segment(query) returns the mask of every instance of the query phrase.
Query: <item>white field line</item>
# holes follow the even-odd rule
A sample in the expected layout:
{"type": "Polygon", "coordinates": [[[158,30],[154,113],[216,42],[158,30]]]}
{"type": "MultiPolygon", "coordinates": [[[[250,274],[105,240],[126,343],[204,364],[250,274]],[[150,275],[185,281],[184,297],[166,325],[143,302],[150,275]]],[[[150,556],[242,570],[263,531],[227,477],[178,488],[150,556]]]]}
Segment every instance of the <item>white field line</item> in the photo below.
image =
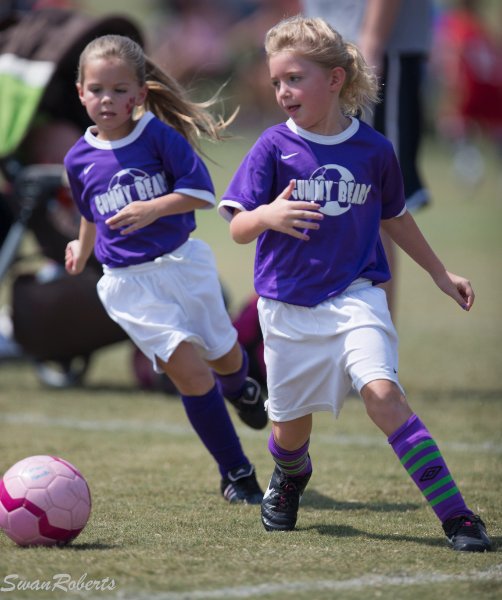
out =
{"type": "MultiPolygon", "coordinates": [[[[105,419],[93,420],[77,419],[65,417],[54,417],[36,413],[2,413],[0,417],[0,423],[15,425],[27,425],[39,427],[58,428],[95,432],[124,433],[155,433],[173,436],[193,436],[193,430],[188,424],[184,425],[135,420],[105,419]]],[[[339,434],[334,429],[333,434],[318,434],[314,437],[318,442],[329,445],[354,446],[366,447],[383,446],[387,444],[384,436],[377,433],[373,435],[361,435],[339,434]]],[[[477,443],[457,442],[441,442],[441,448],[446,448],[451,451],[468,452],[482,452],[502,454],[502,443],[495,441],[485,441],[477,443]]],[[[239,437],[252,437],[260,434],[243,426],[237,425],[239,437]]]]}
{"type": "MultiPolygon", "coordinates": [[[[287,583],[264,583],[254,586],[229,587],[212,590],[198,590],[182,592],[160,592],[156,593],[124,591],[118,589],[115,595],[106,595],[107,600],[226,600],[248,598],[259,598],[275,594],[281,597],[288,594],[302,593],[356,591],[372,590],[374,586],[378,586],[380,592],[386,593],[381,588],[395,588],[447,583],[452,582],[494,582],[494,589],[502,586],[502,563],[481,571],[472,571],[458,575],[426,572],[412,575],[365,575],[358,578],[343,580],[294,581],[287,583]]],[[[98,597],[90,598],[86,595],[86,600],[98,600],[98,597]]]]}

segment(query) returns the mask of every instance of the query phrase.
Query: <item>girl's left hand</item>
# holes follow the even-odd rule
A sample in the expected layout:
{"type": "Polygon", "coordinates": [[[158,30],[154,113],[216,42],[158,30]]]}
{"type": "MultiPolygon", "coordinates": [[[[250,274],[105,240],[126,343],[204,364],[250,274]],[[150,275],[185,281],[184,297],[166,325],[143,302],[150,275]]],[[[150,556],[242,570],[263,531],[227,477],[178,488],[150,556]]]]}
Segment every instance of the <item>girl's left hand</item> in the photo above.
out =
{"type": "Polygon", "coordinates": [[[77,275],[81,273],[84,269],[87,261],[82,255],[81,249],[82,247],[80,240],[76,239],[69,242],[68,243],[65,250],[65,268],[67,272],[71,275],[77,275]]]}
{"type": "Polygon", "coordinates": [[[469,280],[465,278],[446,271],[444,271],[440,276],[434,278],[437,285],[442,291],[453,298],[464,310],[469,311],[472,307],[475,296],[474,291],[469,280]]]}
{"type": "Polygon", "coordinates": [[[142,228],[154,222],[158,217],[154,201],[145,202],[143,201],[134,201],[123,208],[115,215],[106,220],[106,224],[113,230],[123,228],[120,235],[126,235],[142,228]]]}

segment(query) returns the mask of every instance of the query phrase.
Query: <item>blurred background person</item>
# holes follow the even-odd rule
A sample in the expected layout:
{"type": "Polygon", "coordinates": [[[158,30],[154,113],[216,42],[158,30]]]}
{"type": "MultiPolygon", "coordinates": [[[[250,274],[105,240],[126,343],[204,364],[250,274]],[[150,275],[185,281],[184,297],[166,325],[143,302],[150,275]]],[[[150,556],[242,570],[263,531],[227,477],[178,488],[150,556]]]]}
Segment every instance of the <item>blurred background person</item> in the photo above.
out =
{"type": "Polygon", "coordinates": [[[483,140],[488,140],[495,145],[500,160],[502,153],[502,42],[495,29],[490,30],[485,17],[486,3],[482,0],[459,0],[439,13],[436,25],[431,55],[431,69],[435,84],[437,107],[436,129],[440,136],[452,146],[453,150],[455,176],[471,187],[477,185],[483,177],[485,170],[483,155],[480,146],[483,140]]]}

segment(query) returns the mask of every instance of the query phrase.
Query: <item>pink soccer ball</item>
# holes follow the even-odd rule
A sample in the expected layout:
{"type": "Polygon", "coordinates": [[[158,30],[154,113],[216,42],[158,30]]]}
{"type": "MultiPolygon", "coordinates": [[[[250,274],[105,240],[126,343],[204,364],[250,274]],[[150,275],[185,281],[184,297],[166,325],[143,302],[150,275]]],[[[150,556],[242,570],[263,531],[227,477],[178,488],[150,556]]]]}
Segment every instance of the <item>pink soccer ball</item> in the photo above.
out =
{"type": "Polygon", "coordinates": [[[85,527],[91,511],[91,498],[88,485],[81,473],[71,463],[54,456],[39,455],[27,457],[13,465],[4,475],[0,483],[0,526],[13,541],[22,546],[39,545],[64,545],[75,539],[85,527]]]}

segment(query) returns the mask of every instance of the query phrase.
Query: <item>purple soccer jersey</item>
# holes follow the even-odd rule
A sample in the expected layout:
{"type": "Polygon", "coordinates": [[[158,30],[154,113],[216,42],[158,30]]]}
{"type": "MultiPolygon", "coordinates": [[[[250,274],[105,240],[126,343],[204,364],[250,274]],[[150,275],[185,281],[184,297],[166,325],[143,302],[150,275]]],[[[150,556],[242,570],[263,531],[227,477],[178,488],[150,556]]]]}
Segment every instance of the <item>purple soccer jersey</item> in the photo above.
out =
{"type": "Polygon", "coordinates": [[[91,126],[85,134],[70,150],[64,160],[74,200],[85,219],[96,224],[95,254],[98,260],[109,267],[124,267],[149,261],[173,251],[185,242],[196,227],[194,212],[162,217],[153,223],[130,234],[121,235],[119,230],[112,230],[104,222],[132,201],[146,201],[173,192],[184,193],[208,202],[208,208],[215,205],[214,188],[207,168],[183,136],[150,113],[146,113],[138,122],[134,130],[125,138],[115,141],[104,141],[97,138],[91,126]]]}
{"type": "Polygon", "coordinates": [[[396,217],[406,210],[401,172],[391,143],[368,125],[356,119],[340,135],[322,136],[299,129],[291,119],[265,131],[247,154],[230,183],[219,205],[219,213],[229,219],[233,209],[250,210],[271,202],[295,179],[295,188],[290,200],[315,201],[321,205],[320,211],[325,215],[318,230],[309,230],[310,241],[305,241],[268,229],[258,237],[255,261],[255,289],[259,295],[295,305],[312,306],[341,293],[357,278],[366,278],[376,283],[384,282],[391,276],[379,234],[380,220],[396,217]]]}

